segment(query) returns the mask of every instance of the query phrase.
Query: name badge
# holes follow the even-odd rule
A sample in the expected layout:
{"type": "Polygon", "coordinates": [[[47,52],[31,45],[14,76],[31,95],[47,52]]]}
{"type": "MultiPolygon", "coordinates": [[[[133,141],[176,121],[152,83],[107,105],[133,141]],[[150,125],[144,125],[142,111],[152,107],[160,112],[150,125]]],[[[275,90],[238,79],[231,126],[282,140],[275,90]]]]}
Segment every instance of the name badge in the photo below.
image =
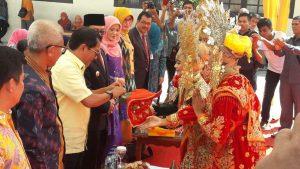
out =
{"type": "Polygon", "coordinates": [[[150,60],[153,60],[154,58],[153,54],[151,52],[150,56],[150,60]]]}

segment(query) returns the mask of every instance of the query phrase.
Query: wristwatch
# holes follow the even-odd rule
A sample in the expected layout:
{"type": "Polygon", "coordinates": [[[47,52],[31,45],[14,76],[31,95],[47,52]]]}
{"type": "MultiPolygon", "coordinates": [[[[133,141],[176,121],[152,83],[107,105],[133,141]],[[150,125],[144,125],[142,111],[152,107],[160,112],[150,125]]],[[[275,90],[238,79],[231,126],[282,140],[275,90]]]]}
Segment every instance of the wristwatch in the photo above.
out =
{"type": "Polygon", "coordinates": [[[106,91],[105,93],[109,95],[110,96],[110,100],[113,99],[113,95],[112,91],[106,91]]]}

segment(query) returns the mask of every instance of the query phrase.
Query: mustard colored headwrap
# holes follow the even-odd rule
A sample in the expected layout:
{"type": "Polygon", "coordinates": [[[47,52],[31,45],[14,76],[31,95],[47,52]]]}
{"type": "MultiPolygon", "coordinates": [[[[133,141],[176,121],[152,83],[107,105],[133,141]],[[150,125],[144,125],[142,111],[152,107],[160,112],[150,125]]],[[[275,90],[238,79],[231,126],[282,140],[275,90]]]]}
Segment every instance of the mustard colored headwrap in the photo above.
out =
{"type": "Polygon", "coordinates": [[[247,36],[242,36],[238,34],[234,33],[226,33],[225,39],[224,42],[224,46],[228,48],[233,52],[237,54],[242,57],[243,56],[246,54],[249,60],[252,56],[252,43],[249,37],[247,36]]]}
{"type": "Polygon", "coordinates": [[[123,7],[117,7],[114,12],[114,16],[119,19],[119,20],[122,25],[126,17],[131,16],[133,20],[134,18],[132,12],[129,8],[123,7]]]}

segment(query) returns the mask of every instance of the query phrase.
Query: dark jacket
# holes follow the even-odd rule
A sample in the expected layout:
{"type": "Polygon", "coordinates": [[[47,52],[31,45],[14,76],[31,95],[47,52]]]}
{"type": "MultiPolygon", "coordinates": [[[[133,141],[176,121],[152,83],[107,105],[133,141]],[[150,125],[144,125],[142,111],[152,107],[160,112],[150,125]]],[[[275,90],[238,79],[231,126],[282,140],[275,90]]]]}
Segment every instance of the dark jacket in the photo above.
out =
{"type": "Polygon", "coordinates": [[[8,9],[6,0],[0,0],[0,20],[2,16],[7,22],[8,20],[8,9]]]}
{"type": "MultiPolygon", "coordinates": [[[[138,28],[134,28],[129,31],[129,36],[134,48],[134,60],[135,72],[135,76],[136,88],[144,88],[145,84],[148,83],[149,76],[148,76],[150,65],[150,59],[148,64],[147,62],[147,57],[146,52],[144,49],[142,39],[137,29],[138,28]]],[[[147,38],[147,45],[149,54],[150,56],[150,42],[148,36],[147,38]]]]}

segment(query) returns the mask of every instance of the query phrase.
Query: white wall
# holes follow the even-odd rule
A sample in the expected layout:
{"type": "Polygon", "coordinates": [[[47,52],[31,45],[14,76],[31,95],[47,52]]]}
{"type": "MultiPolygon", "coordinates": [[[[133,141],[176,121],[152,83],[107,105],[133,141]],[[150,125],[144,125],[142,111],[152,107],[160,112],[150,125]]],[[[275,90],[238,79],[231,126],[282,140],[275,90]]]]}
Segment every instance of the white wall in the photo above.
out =
{"type": "MultiPolygon", "coordinates": [[[[75,15],[79,14],[82,15],[89,13],[103,13],[107,15],[112,15],[114,10],[113,3],[115,2],[112,0],[74,0],[73,4],[59,3],[52,2],[34,1],[33,2],[35,13],[35,19],[47,19],[57,21],[60,16],[60,12],[64,11],[68,13],[71,20],[73,20],[75,15]]],[[[21,4],[21,0],[7,0],[8,4],[9,14],[9,20],[10,26],[8,32],[3,39],[5,42],[11,34],[14,29],[19,28],[21,24],[20,19],[17,15],[21,4]]],[[[300,0],[296,0],[294,14],[294,16],[300,15],[300,0]]],[[[292,34],[291,26],[291,20],[289,20],[289,24],[287,33],[290,35],[292,34]]],[[[133,9],[134,16],[137,16],[141,9],[133,9]]]]}
{"type": "MultiPolygon", "coordinates": [[[[34,13],[35,19],[47,19],[51,20],[56,21],[58,20],[62,11],[67,12],[71,20],[73,21],[76,14],[83,15],[89,13],[102,13],[108,15],[112,15],[114,10],[114,5],[113,7],[114,0],[73,0],[73,4],[61,3],[49,2],[37,1],[33,1],[33,3],[35,14],[34,13]]],[[[21,0],[7,0],[8,4],[9,16],[9,22],[10,26],[6,36],[2,39],[6,42],[14,29],[21,27],[21,23],[20,19],[17,15],[21,4],[21,0]]],[[[139,9],[133,9],[134,16],[137,16],[141,10],[139,9]]]]}

